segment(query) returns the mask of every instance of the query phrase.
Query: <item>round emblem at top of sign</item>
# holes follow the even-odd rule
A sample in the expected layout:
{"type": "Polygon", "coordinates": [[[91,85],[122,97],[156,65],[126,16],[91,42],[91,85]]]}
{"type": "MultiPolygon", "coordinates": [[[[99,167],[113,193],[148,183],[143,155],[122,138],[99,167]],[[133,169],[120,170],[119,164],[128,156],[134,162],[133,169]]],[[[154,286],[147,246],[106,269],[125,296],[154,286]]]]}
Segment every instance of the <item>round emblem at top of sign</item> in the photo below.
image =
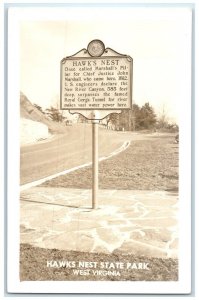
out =
{"type": "Polygon", "coordinates": [[[87,50],[90,55],[93,56],[99,57],[100,56],[104,53],[105,47],[103,42],[99,40],[92,40],[88,45],[87,50]]]}

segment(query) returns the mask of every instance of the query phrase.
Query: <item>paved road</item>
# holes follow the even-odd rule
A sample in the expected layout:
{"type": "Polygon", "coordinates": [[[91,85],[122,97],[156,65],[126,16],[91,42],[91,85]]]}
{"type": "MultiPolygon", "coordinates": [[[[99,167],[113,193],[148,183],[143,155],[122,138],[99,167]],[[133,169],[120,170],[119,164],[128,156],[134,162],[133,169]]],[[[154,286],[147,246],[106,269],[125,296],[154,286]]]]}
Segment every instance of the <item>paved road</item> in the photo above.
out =
{"type": "MultiPolygon", "coordinates": [[[[22,147],[20,154],[20,179],[22,185],[54,174],[79,165],[90,162],[92,158],[92,145],[91,141],[92,137],[91,124],[78,124],[67,128],[68,129],[66,134],[57,136],[53,139],[47,142],[43,142],[22,147]]],[[[124,141],[132,139],[134,135],[126,133],[120,132],[109,131],[105,129],[99,129],[99,156],[105,156],[121,146],[124,141]]]]}

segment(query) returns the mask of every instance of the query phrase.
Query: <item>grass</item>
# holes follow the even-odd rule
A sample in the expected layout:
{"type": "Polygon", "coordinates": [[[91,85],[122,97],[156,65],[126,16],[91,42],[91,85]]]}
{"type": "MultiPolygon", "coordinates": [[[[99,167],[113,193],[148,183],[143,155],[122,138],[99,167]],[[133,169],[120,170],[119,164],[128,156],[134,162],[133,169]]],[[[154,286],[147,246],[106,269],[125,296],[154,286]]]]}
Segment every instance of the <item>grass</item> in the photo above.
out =
{"type": "MultiPolygon", "coordinates": [[[[173,135],[168,135],[161,137],[152,137],[147,140],[142,140],[132,141],[130,146],[123,152],[109,159],[99,163],[99,188],[104,189],[151,190],[178,190],[178,144],[175,143],[173,135]]],[[[77,170],[77,171],[58,177],[50,181],[43,183],[42,186],[54,187],[79,188],[91,189],[92,181],[92,167],[86,167],[86,168],[77,170]]]]}
{"type": "MultiPolygon", "coordinates": [[[[178,281],[178,260],[169,258],[167,259],[160,258],[140,257],[136,257],[132,255],[112,254],[92,253],[88,253],[73,251],[66,251],[54,249],[44,249],[36,247],[33,247],[27,244],[21,244],[20,271],[20,281],[42,281],[49,280],[68,281],[72,280],[103,281],[107,280],[110,281],[178,281]],[[77,266],[80,261],[89,262],[96,262],[97,266],[102,262],[119,262],[126,266],[127,262],[134,263],[148,263],[148,269],[127,269],[125,266],[123,269],[118,269],[121,276],[116,276],[111,274],[107,276],[94,275],[91,268],[90,275],[75,275],[72,270],[83,269],[75,267],[69,268],[63,267],[59,268],[53,267],[47,267],[47,261],[61,261],[63,260],[76,263],[77,266]]],[[[111,269],[105,268],[102,271],[111,269]]],[[[93,270],[99,269],[97,268],[93,270]]]]}

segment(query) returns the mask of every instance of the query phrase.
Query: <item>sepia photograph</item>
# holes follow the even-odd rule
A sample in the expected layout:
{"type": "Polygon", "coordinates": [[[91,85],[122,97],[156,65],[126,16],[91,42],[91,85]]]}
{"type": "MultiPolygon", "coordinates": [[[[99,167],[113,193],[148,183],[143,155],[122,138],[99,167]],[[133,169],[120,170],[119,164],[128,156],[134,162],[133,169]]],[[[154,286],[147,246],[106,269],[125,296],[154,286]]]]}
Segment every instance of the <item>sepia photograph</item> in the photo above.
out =
{"type": "Polygon", "coordinates": [[[46,292],[48,282],[50,292],[54,284],[65,283],[69,290],[75,293],[88,291],[88,286],[93,284],[105,284],[105,288],[99,285],[98,292],[107,292],[109,283],[110,292],[118,291],[116,285],[127,283],[120,291],[142,293],[146,283],[146,292],[190,292],[190,244],[191,208],[190,177],[191,72],[192,34],[192,9],[188,6],[175,6],[141,7],[130,5],[94,5],[78,7],[72,5],[50,8],[16,8],[8,10],[9,32],[15,39],[8,39],[9,59],[9,84],[15,81],[14,87],[8,96],[13,107],[10,118],[17,147],[10,150],[16,167],[13,179],[16,189],[15,200],[12,196],[14,192],[10,191],[10,229],[16,233],[16,238],[10,244],[8,257],[12,256],[12,245],[16,245],[17,255],[10,260],[10,265],[15,258],[16,275],[21,292],[35,292],[34,282],[43,284],[41,291],[46,292]],[[74,284],[78,281],[80,285],[79,291],[74,284]],[[12,207],[16,207],[15,216],[12,207]],[[141,282],[144,286],[135,285],[141,282]]]}

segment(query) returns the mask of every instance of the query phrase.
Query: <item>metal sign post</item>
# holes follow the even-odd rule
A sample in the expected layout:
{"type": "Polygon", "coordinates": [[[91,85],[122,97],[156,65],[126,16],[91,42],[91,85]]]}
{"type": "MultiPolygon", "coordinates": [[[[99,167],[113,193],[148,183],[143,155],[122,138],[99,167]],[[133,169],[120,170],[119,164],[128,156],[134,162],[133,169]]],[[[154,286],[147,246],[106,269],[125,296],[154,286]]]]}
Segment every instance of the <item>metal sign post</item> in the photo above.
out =
{"type": "Polygon", "coordinates": [[[92,160],[93,164],[92,175],[92,208],[95,209],[98,207],[97,197],[98,191],[98,122],[112,113],[121,113],[121,110],[127,110],[132,108],[132,70],[133,62],[132,58],[128,55],[119,54],[119,53],[110,48],[105,48],[104,43],[99,40],[93,40],[88,45],[87,49],[83,49],[71,56],[63,58],[61,61],[60,76],[61,74],[60,89],[60,108],[63,110],[68,110],[72,114],[80,114],[92,121],[92,160]]]}
{"type": "Polygon", "coordinates": [[[98,192],[98,125],[99,121],[97,120],[93,120],[92,123],[92,208],[95,209],[98,207],[98,198],[97,200],[98,192]]]}

